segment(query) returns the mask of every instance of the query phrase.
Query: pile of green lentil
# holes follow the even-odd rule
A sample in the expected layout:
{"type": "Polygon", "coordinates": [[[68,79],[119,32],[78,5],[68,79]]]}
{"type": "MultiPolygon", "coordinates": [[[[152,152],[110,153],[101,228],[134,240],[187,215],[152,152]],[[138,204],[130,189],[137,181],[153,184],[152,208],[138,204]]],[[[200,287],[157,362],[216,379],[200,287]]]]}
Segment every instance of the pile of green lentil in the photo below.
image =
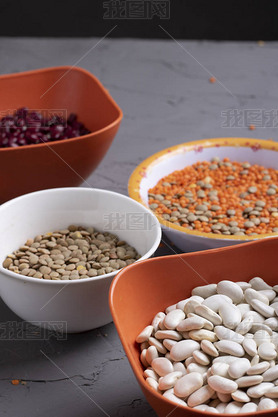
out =
{"type": "Polygon", "coordinates": [[[39,279],[56,280],[73,280],[94,277],[113,272],[134,262],[141,257],[136,250],[124,241],[120,240],[116,235],[106,232],[102,233],[96,230],[92,227],[85,228],[81,226],[71,225],[66,229],[50,232],[37,236],[33,239],[28,239],[25,244],[6,257],[3,263],[3,267],[9,270],[22,275],[39,279]]]}

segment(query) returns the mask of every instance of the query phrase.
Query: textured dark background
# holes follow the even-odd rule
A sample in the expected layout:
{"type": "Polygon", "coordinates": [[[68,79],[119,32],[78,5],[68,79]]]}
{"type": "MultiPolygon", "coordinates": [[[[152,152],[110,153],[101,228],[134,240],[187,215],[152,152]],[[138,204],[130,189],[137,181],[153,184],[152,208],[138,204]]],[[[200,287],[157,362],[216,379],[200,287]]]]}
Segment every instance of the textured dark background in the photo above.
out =
{"type": "Polygon", "coordinates": [[[31,0],[0,0],[0,36],[66,37],[104,36],[117,23],[117,28],[111,33],[110,37],[162,38],[166,35],[157,25],[161,24],[174,38],[193,39],[234,40],[278,40],[278,34],[278,2],[271,0],[266,1],[258,0],[235,0],[231,1],[215,0],[170,0],[170,20],[162,20],[156,17],[150,20],[111,20],[103,19],[104,9],[102,0],[70,0],[66,1],[52,0],[45,1],[31,0]]]}

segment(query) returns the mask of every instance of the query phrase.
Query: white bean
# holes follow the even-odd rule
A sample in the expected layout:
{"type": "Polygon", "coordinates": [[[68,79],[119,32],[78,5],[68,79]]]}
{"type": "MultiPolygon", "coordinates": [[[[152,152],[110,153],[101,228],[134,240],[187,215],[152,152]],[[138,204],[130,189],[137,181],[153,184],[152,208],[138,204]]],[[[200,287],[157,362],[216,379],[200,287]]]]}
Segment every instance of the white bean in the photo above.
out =
{"type": "Polygon", "coordinates": [[[205,318],[211,322],[215,325],[219,325],[222,324],[222,320],[220,316],[212,310],[211,309],[204,305],[199,305],[195,307],[195,313],[205,318]]]}
{"type": "Polygon", "coordinates": [[[193,372],[191,373],[186,375],[180,378],[176,383],[174,389],[174,393],[177,397],[181,398],[185,398],[187,397],[195,391],[202,387],[203,383],[203,379],[201,374],[197,372],[193,372]]]}
{"type": "Polygon", "coordinates": [[[246,338],[244,338],[244,340],[242,344],[244,349],[245,349],[246,353],[250,355],[251,356],[255,356],[257,353],[257,346],[256,342],[252,339],[246,338]]]}
{"type": "Polygon", "coordinates": [[[241,321],[241,322],[236,328],[235,332],[239,334],[244,335],[249,332],[253,325],[253,318],[254,317],[250,316],[241,321]]]}
{"type": "Polygon", "coordinates": [[[235,361],[229,365],[228,373],[232,378],[237,379],[243,376],[248,370],[251,366],[250,362],[249,360],[245,358],[242,358],[235,361]]]}
{"type": "Polygon", "coordinates": [[[195,317],[190,317],[183,320],[179,322],[179,323],[177,326],[177,330],[180,331],[187,331],[196,330],[200,329],[204,327],[205,321],[203,318],[196,315],[195,317]]]}
{"type": "Polygon", "coordinates": [[[160,376],[164,376],[174,371],[173,368],[171,361],[166,358],[162,357],[160,357],[153,360],[151,365],[155,372],[160,376]]]}
{"type": "Polygon", "coordinates": [[[148,341],[149,338],[152,334],[154,330],[154,327],[152,325],[148,325],[150,326],[145,327],[143,331],[137,336],[136,341],[138,343],[142,343],[148,341]]]}
{"type": "Polygon", "coordinates": [[[148,378],[152,378],[157,381],[158,381],[158,376],[152,368],[147,368],[144,372],[144,377],[146,378],[150,377],[148,378]]]}
{"type": "Polygon", "coordinates": [[[278,386],[274,386],[265,393],[265,396],[269,398],[273,398],[277,399],[278,397],[278,386]]]}
{"type": "Polygon", "coordinates": [[[260,375],[254,375],[252,376],[244,376],[236,380],[236,382],[240,388],[243,387],[250,387],[259,384],[263,381],[263,377],[260,375]]]}
{"type": "Polygon", "coordinates": [[[247,370],[247,374],[250,375],[255,375],[262,374],[269,369],[270,365],[269,362],[265,361],[263,361],[251,367],[247,370]]]}
{"type": "Polygon", "coordinates": [[[263,376],[263,380],[266,382],[276,380],[278,377],[278,365],[276,365],[272,367],[264,372],[262,376],[263,376]]]}
{"type": "Polygon", "coordinates": [[[260,293],[268,298],[269,302],[273,301],[276,296],[276,292],[271,289],[267,289],[269,290],[259,290],[260,293]]]}
{"type": "Polygon", "coordinates": [[[195,308],[200,305],[202,304],[198,301],[193,299],[191,299],[185,304],[184,308],[184,312],[188,315],[189,313],[193,313],[195,312],[195,308]]]}
{"type": "Polygon", "coordinates": [[[226,302],[230,304],[232,304],[232,299],[229,297],[223,294],[216,294],[204,300],[202,304],[206,306],[215,312],[218,312],[221,306],[226,302]]]}
{"type": "Polygon", "coordinates": [[[214,345],[210,341],[206,340],[202,340],[201,343],[201,349],[206,353],[211,356],[215,357],[219,356],[219,354],[217,350],[214,345]]]}
{"type": "Polygon", "coordinates": [[[243,342],[244,338],[245,337],[240,334],[238,334],[234,331],[223,326],[215,326],[214,330],[219,340],[231,340],[241,344],[243,342]]]}
{"type": "Polygon", "coordinates": [[[251,316],[253,317],[253,322],[258,324],[259,323],[264,323],[265,319],[266,318],[262,316],[262,315],[255,311],[251,310],[251,311],[244,313],[243,318],[244,319],[251,316]]]}
{"type": "Polygon", "coordinates": [[[217,392],[217,395],[220,401],[227,404],[228,402],[232,400],[231,394],[228,394],[217,392]]]}
{"type": "Polygon", "coordinates": [[[159,356],[158,353],[158,352],[155,346],[151,346],[147,349],[146,354],[146,360],[151,366],[152,361],[159,356]]]}
{"type": "Polygon", "coordinates": [[[272,289],[262,278],[258,277],[255,277],[249,281],[249,284],[256,290],[263,290],[272,289]]]}
{"type": "Polygon", "coordinates": [[[216,410],[220,413],[224,413],[225,409],[227,405],[227,403],[221,402],[216,406],[216,410]]]}
{"type": "Polygon", "coordinates": [[[152,325],[154,329],[154,333],[155,332],[159,329],[159,323],[162,322],[163,322],[165,315],[163,312],[158,312],[160,313],[157,313],[152,322],[152,325]]]}
{"type": "Polygon", "coordinates": [[[164,397],[173,402],[176,404],[181,405],[185,407],[187,406],[187,403],[181,399],[176,396],[173,392],[169,392],[165,391],[163,394],[164,397]]]}
{"type": "Polygon", "coordinates": [[[226,363],[222,362],[217,362],[212,365],[211,370],[212,375],[217,375],[221,376],[225,378],[230,378],[230,376],[228,372],[230,365],[226,363]]]}
{"type": "Polygon", "coordinates": [[[276,358],[277,357],[277,353],[274,344],[269,342],[263,342],[258,348],[258,353],[261,358],[265,360],[271,360],[276,358]]]}
{"type": "Polygon", "coordinates": [[[219,314],[223,321],[223,323],[226,327],[230,329],[234,329],[238,326],[242,319],[240,310],[233,304],[225,303],[224,303],[220,306],[219,313],[219,314]]]}
{"type": "Polygon", "coordinates": [[[241,390],[237,390],[231,394],[231,396],[234,400],[235,401],[242,403],[246,403],[250,401],[250,397],[247,395],[245,391],[241,390]]]}
{"type": "Polygon", "coordinates": [[[276,317],[273,317],[266,319],[264,323],[266,325],[270,327],[273,331],[277,331],[278,329],[278,319],[276,317]]]}
{"type": "Polygon", "coordinates": [[[176,309],[168,313],[164,319],[164,326],[169,330],[174,330],[183,319],[184,321],[185,315],[185,314],[182,310],[178,309],[176,309]]]}
{"type": "Polygon", "coordinates": [[[147,349],[143,349],[140,355],[140,358],[141,362],[144,366],[146,369],[149,365],[149,364],[146,359],[146,355],[147,349]]]}
{"type": "Polygon", "coordinates": [[[187,403],[189,407],[194,407],[203,403],[207,402],[215,392],[209,385],[205,385],[198,389],[189,396],[187,400],[187,403]]]}
{"type": "Polygon", "coordinates": [[[269,343],[271,339],[269,333],[264,330],[259,330],[254,334],[254,338],[253,339],[256,343],[258,347],[263,343],[269,343]]]}
{"type": "Polygon", "coordinates": [[[182,375],[185,375],[187,372],[185,367],[183,363],[181,362],[173,362],[173,370],[177,372],[178,371],[182,373],[182,375]]]}
{"type": "Polygon", "coordinates": [[[148,377],[146,379],[147,384],[153,389],[156,391],[158,391],[158,383],[155,379],[148,377]]]}
{"type": "Polygon", "coordinates": [[[180,309],[184,311],[184,307],[189,300],[189,298],[182,300],[176,304],[176,308],[180,309]]]}
{"type": "Polygon", "coordinates": [[[238,357],[231,355],[223,355],[225,356],[220,356],[213,359],[213,365],[214,363],[223,362],[229,364],[231,364],[233,361],[238,360],[238,357]]]}
{"type": "Polygon", "coordinates": [[[257,411],[266,410],[274,409],[277,408],[276,403],[272,400],[268,398],[262,398],[258,405],[257,411]]]}
{"type": "Polygon", "coordinates": [[[226,394],[230,394],[238,389],[238,386],[236,382],[218,375],[213,375],[208,378],[208,383],[212,389],[220,393],[226,394]]]}
{"type": "Polygon", "coordinates": [[[188,365],[192,363],[196,363],[196,362],[193,356],[189,356],[191,357],[186,358],[185,362],[184,362],[186,367],[190,366],[188,365]]]}
{"type": "Polygon", "coordinates": [[[168,307],[165,309],[166,315],[177,308],[175,303],[174,305],[172,305],[168,307]]]}
{"type": "Polygon", "coordinates": [[[269,301],[267,297],[263,294],[251,288],[249,289],[247,289],[244,293],[244,297],[247,303],[250,304],[252,303],[250,302],[256,299],[259,300],[267,305],[269,305],[269,301]]]}
{"type": "Polygon", "coordinates": [[[244,292],[247,288],[251,288],[251,284],[248,283],[243,281],[240,281],[235,283],[240,286],[240,287],[244,292]]]}
{"type": "Polygon", "coordinates": [[[258,405],[253,402],[249,402],[251,403],[244,404],[242,408],[241,409],[241,413],[251,413],[257,411],[257,409],[258,405]]]}
{"type": "Polygon", "coordinates": [[[195,295],[203,297],[204,299],[211,296],[212,295],[216,294],[216,292],[217,284],[209,284],[207,285],[195,287],[192,291],[192,295],[195,295]]]}
{"type": "Polygon", "coordinates": [[[182,337],[177,331],[173,330],[159,330],[155,333],[155,337],[158,339],[170,339],[178,341],[182,339],[182,337]]]}
{"type": "Polygon", "coordinates": [[[170,355],[173,361],[182,361],[191,356],[194,351],[200,349],[200,344],[197,342],[193,340],[183,340],[181,341],[176,343],[172,348],[170,352],[170,355]]]}
{"type": "Polygon", "coordinates": [[[256,365],[260,362],[260,358],[259,355],[256,354],[252,359],[251,362],[251,366],[255,366],[256,365]]]}
{"type": "Polygon", "coordinates": [[[197,341],[208,340],[211,342],[213,342],[217,340],[217,337],[215,333],[211,331],[205,329],[202,329],[198,330],[193,330],[189,332],[189,337],[194,340],[197,341]]]}
{"type": "Polygon", "coordinates": [[[149,339],[149,343],[150,345],[155,347],[159,353],[164,354],[168,353],[167,352],[167,350],[160,341],[153,337],[150,337],[149,339]]]}
{"type": "Polygon", "coordinates": [[[264,323],[253,323],[251,329],[249,330],[253,333],[255,333],[260,330],[264,330],[265,331],[271,336],[273,335],[273,332],[271,328],[264,323]]]}
{"type": "Polygon", "coordinates": [[[259,398],[263,396],[268,390],[274,387],[274,384],[269,382],[263,382],[255,386],[250,387],[247,391],[247,395],[253,398],[259,398]]]}
{"type": "Polygon", "coordinates": [[[163,339],[163,344],[166,348],[167,349],[170,351],[173,346],[177,343],[177,341],[170,339],[163,339]]]}
{"type": "Polygon", "coordinates": [[[232,401],[234,402],[230,402],[225,409],[225,414],[238,414],[240,411],[242,407],[242,404],[240,402],[232,401]]]}
{"type": "Polygon", "coordinates": [[[249,311],[251,311],[251,306],[247,303],[241,303],[243,304],[238,304],[237,307],[241,313],[243,319],[243,315],[249,311]]]}
{"type": "Polygon", "coordinates": [[[197,317],[202,319],[204,322],[203,328],[207,329],[208,330],[213,330],[214,326],[213,323],[203,317],[201,317],[194,313],[189,313],[187,317],[189,318],[193,317],[197,317]]]}
{"type": "Polygon", "coordinates": [[[208,369],[208,367],[203,365],[198,364],[194,362],[193,362],[188,365],[187,370],[188,373],[197,372],[201,374],[203,376],[205,375],[208,369]]]}
{"type": "Polygon", "coordinates": [[[243,348],[239,343],[229,340],[221,340],[217,342],[216,341],[215,346],[220,352],[229,354],[235,356],[241,357],[244,356],[245,353],[243,348]]]}
{"type": "Polygon", "coordinates": [[[199,350],[197,350],[193,352],[193,356],[196,362],[200,364],[201,365],[209,365],[210,363],[210,358],[203,352],[199,350]]]}
{"type": "Polygon", "coordinates": [[[178,371],[174,371],[170,373],[169,373],[163,377],[161,378],[160,378],[158,387],[159,389],[164,391],[169,389],[173,387],[176,383],[177,380],[181,377],[182,377],[182,373],[178,371]]]}
{"type": "Polygon", "coordinates": [[[255,310],[263,316],[267,318],[273,317],[275,315],[275,311],[272,307],[267,305],[261,301],[256,299],[255,299],[250,302],[251,305],[254,309],[255,310]]]}
{"type": "Polygon", "coordinates": [[[242,301],[243,297],[243,292],[241,288],[235,283],[231,281],[225,280],[221,281],[217,284],[217,293],[219,294],[223,294],[229,297],[235,304],[239,304],[242,301]]]}

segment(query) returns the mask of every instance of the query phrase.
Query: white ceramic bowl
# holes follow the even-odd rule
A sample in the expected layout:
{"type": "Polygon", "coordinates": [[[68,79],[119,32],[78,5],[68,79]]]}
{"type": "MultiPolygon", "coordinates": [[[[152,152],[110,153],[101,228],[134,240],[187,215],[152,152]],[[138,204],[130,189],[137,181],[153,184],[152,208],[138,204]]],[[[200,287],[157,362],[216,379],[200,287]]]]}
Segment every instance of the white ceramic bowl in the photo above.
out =
{"type": "MultiPolygon", "coordinates": [[[[216,156],[221,158],[228,157],[232,160],[242,162],[247,161],[253,164],[257,164],[278,169],[278,144],[273,141],[243,138],[219,138],[217,139],[208,139],[180,144],[166,149],[153,155],[145,160],[135,169],[130,178],[129,183],[129,195],[134,199],[146,207],[148,207],[148,190],[156,185],[159,180],[165,176],[177,170],[181,170],[186,166],[191,165],[199,161],[207,161],[216,156]]],[[[232,236],[218,235],[211,233],[204,233],[196,231],[192,231],[167,221],[161,217],[157,216],[164,232],[173,243],[184,252],[188,252],[222,247],[273,236],[278,234],[274,233],[266,235],[242,236],[232,236]]]]}
{"type": "Polygon", "coordinates": [[[0,206],[0,229],[1,233],[0,248],[0,293],[3,300],[18,316],[27,321],[46,327],[52,328],[60,323],[62,328],[68,332],[81,332],[102,326],[112,321],[108,301],[108,296],[110,284],[116,272],[111,273],[96,277],[71,281],[50,281],[27,277],[14,273],[2,267],[3,261],[8,254],[19,248],[27,239],[46,232],[64,228],[71,224],[86,226],[92,226],[101,231],[110,231],[129,243],[142,255],[141,260],[149,258],[155,251],[160,243],[161,231],[159,223],[154,215],[148,209],[126,196],[105,190],[85,188],[59,188],[30,193],[14,199],[0,206]]]}

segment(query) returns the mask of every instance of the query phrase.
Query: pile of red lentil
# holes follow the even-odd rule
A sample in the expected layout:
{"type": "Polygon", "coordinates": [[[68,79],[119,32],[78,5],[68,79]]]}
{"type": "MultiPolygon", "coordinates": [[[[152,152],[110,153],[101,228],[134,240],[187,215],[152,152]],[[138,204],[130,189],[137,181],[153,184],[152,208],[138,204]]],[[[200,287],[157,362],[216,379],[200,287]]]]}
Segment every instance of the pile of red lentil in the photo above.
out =
{"type": "Polygon", "coordinates": [[[208,233],[228,235],[252,235],[272,233],[278,233],[278,170],[248,163],[231,161],[227,157],[222,160],[216,157],[209,162],[198,162],[181,170],[174,172],[160,180],[155,187],[149,190],[149,206],[157,215],[161,216],[166,220],[187,229],[208,233]]]}

